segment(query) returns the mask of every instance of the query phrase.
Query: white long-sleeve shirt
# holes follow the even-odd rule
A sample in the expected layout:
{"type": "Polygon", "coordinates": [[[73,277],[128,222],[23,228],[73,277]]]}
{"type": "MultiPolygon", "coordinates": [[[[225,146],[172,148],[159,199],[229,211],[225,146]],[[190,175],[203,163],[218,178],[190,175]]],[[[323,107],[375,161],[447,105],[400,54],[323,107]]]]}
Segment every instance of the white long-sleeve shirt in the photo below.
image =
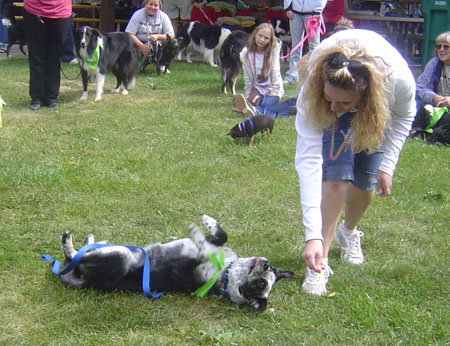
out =
{"type": "MultiPolygon", "coordinates": [[[[379,170],[393,176],[400,152],[408,134],[416,112],[415,93],[415,81],[407,63],[396,49],[377,33],[371,31],[359,29],[349,29],[334,34],[320,44],[311,55],[310,59],[314,59],[317,52],[322,48],[334,45],[345,45],[345,40],[359,41],[369,55],[382,58],[388,66],[383,73],[388,75],[388,86],[391,96],[389,100],[390,122],[385,133],[384,144],[384,157],[380,165],[379,170]]],[[[317,128],[309,119],[308,101],[302,98],[301,90],[297,102],[297,115],[296,119],[297,143],[295,161],[295,166],[299,176],[301,204],[305,229],[305,241],[313,239],[322,239],[322,217],[320,208],[322,196],[322,143],[323,129],[317,128]]]]}

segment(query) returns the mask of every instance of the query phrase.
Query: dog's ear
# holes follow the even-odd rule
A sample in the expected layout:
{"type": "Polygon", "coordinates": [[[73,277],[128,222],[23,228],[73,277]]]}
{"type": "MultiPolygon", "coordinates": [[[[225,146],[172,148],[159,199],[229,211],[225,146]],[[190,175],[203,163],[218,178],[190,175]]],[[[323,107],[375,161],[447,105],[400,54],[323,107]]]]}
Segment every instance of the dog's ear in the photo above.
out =
{"type": "Polygon", "coordinates": [[[96,28],[92,28],[92,31],[95,36],[99,37],[101,36],[101,32],[97,29],[96,28]]]}
{"type": "Polygon", "coordinates": [[[254,298],[249,300],[249,303],[252,308],[254,314],[257,315],[257,314],[262,312],[266,309],[267,305],[267,299],[265,298],[254,298]]]}
{"type": "Polygon", "coordinates": [[[286,270],[285,270],[278,268],[272,267],[272,269],[276,276],[276,281],[279,281],[280,279],[287,278],[291,278],[294,274],[294,272],[286,270]]]}

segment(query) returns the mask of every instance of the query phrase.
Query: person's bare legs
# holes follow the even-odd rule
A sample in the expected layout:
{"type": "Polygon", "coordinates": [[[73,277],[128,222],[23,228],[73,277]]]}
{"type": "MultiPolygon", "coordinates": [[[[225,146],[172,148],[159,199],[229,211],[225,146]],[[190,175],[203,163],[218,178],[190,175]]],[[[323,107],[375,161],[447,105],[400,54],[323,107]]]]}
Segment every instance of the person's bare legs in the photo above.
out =
{"type": "Polygon", "coordinates": [[[322,200],[321,204],[322,222],[322,232],[324,240],[323,243],[323,258],[327,258],[328,254],[339,219],[347,194],[348,188],[350,184],[346,181],[327,181],[322,183],[322,200]]]}
{"type": "Polygon", "coordinates": [[[323,246],[323,257],[327,258],[328,254],[344,203],[345,201],[344,225],[346,229],[351,230],[355,229],[359,221],[375,196],[375,189],[368,191],[359,189],[346,181],[329,181],[322,184],[322,202],[321,206],[322,214],[322,231],[324,239],[323,246]]]}
{"type": "Polygon", "coordinates": [[[344,225],[346,229],[351,230],[355,229],[359,221],[370,204],[375,196],[375,189],[368,191],[362,190],[356,187],[351,184],[349,185],[345,202],[345,212],[344,225]]]}

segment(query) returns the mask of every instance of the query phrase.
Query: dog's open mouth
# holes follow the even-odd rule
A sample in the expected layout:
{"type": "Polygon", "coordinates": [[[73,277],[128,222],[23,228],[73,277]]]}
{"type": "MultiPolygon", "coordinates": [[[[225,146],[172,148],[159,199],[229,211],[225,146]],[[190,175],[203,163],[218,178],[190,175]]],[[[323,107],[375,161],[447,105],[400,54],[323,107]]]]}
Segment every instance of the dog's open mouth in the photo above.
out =
{"type": "Polygon", "coordinates": [[[267,271],[268,270],[270,266],[267,260],[263,258],[258,257],[253,259],[249,267],[249,270],[248,275],[251,274],[254,269],[258,267],[262,267],[260,268],[263,269],[263,271],[267,271]]]}

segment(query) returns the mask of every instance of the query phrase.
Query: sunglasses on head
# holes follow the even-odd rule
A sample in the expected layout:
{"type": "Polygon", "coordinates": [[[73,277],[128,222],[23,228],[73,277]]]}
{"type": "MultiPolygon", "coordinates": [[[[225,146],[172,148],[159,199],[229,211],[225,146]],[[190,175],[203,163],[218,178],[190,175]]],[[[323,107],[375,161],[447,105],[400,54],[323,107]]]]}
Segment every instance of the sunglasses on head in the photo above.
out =
{"type": "Polygon", "coordinates": [[[450,46],[448,45],[443,45],[437,44],[436,47],[437,51],[438,50],[442,49],[446,51],[450,49],[450,46]]]}

